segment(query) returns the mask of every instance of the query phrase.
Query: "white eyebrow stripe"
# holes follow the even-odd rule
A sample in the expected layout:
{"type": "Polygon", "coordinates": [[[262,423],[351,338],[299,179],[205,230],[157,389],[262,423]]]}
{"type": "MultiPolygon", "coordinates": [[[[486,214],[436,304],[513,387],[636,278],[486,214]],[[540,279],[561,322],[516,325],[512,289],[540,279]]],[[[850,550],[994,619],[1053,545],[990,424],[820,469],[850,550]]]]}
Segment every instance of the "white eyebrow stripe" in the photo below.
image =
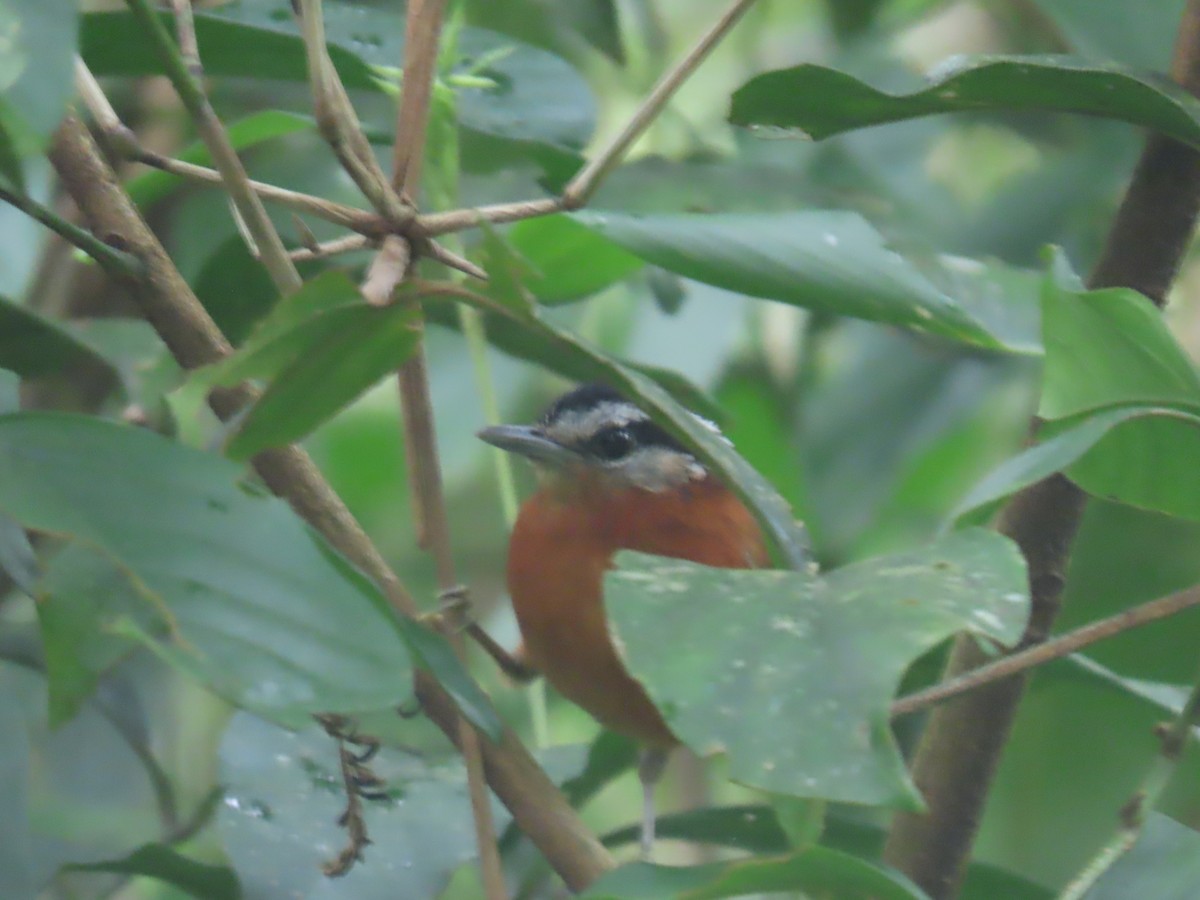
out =
{"type": "Polygon", "coordinates": [[[606,401],[586,409],[566,411],[547,424],[547,431],[555,438],[565,443],[576,443],[585,441],[606,427],[623,427],[632,423],[648,420],[649,416],[642,410],[630,403],[622,401],[606,401]]]}

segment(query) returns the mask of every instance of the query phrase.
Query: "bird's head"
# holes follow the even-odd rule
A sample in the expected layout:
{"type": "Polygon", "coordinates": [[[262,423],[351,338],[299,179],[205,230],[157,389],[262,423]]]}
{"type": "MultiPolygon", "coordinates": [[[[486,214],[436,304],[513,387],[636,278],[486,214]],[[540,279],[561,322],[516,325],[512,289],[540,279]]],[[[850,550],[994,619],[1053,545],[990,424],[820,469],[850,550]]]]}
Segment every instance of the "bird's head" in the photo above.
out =
{"type": "Polygon", "coordinates": [[[553,487],[567,490],[589,484],[605,489],[636,488],[659,493],[707,478],[707,471],[699,461],[642,410],[611,387],[587,383],[557,398],[534,425],[493,425],[478,432],[479,438],[501,449],[524,456],[534,464],[540,476],[553,487]]]}

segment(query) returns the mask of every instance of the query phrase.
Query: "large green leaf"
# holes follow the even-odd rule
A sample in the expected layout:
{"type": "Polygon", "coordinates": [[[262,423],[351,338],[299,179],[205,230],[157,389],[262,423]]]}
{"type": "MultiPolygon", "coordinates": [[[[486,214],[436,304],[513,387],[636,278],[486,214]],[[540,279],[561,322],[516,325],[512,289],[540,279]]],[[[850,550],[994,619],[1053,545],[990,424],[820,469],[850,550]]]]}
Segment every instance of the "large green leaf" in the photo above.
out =
{"type": "Polygon", "coordinates": [[[589,900],[658,900],[667,896],[683,900],[711,900],[755,894],[784,892],[806,896],[835,896],[841,900],[920,900],[927,896],[905,877],[842,852],[822,847],[813,847],[797,854],[783,857],[742,859],[728,862],[676,867],[639,863],[629,864],[603,876],[580,896],[589,900]]]}
{"type": "Polygon", "coordinates": [[[263,449],[299,440],[344,407],[406,360],[420,339],[419,310],[410,304],[399,303],[381,307],[368,304],[344,272],[330,270],[285,299],[255,329],[241,348],[229,357],[194,374],[192,383],[206,387],[235,384],[254,377],[269,380],[260,398],[242,418],[227,445],[229,455],[244,459],[263,449]]]}
{"type": "Polygon", "coordinates": [[[1052,419],[1067,417],[1083,411],[1121,404],[1154,404],[1190,406],[1200,415],[1200,377],[1164,322],[1160,311],[1145,297],[1129,289],[1086,291],[1072,287],[1059,259],[1056,263],[1056,272],[1044,283],[1042,328],[1046,358],[1039,416],[1052,419]]]}
{"type": "Polygon", "coordinates": [[[1045,360],[1039,415],[1052,420],[1042,428],[1039,443],[1001,465],[978,484],[960,504],[954,515],[994,505],[995,501],[1062,469],[1088,492],[1144,508],[1200,520],[1200,486],[1192,476],[1192,462],[1200,451],[1200,378],[1152,303],[1135,291],[1120,289],[1085,291],[1060,257],[1056,258],[1043,285],[1043,340],[1045,360]]]}
{"type": "Polygon", "coordinates": [[[730,117],[734,124],[796,129],[816,141],[848,130],[941,113],[965,111],[1046,111],[1075,113],[1110,118],[1162,132],[1185,143],[1200,146],[1200,102],[1167,78],[1121,66],[1064,56],[958,56],[939,68],[931,82],[916,92],[896,95],[880,91],[845,73],[810,63],[757,76],[734,93],[730,117]]]}
{"type": "Polygon", "coordinates": [[[0,366],[27,378],[50,375],[82,365],[110,366],[108,362],[64,324],[42,316],[22,305],[0,297],[0,366]]]}
{"type": "MultiPolygon", "coordinates": [[[[221,747],[221,779],[227,794],[217,825],[246,896],[361,900],[438,897],[453,871],[476,854],[476,843],[462,762],[439,763],[420,758],[409,751],[385,746],[369,765],[385,782],[375,789],[384,796],[363,802],[367,826],[373,845],[346,876],[328,880],[320,865],[335,856],[347,837],[336,821],[345,804],[335,742],[314,726],[297,733],[286,732],[247,714],[234,716],[221,747]]],[[[580,748],[563,748],[547,763],[553,777],[577,772],[583,759],[580,748]]],[[[508,813],[493,800],[493,813],[498,828],[507,825],[508,813]]]]}
{"type": "Polygon", "coordinates": [[[533,269],[526,286],[542,303],[559,303],[583,298],[608,286],[642,267],[642,261],[620,247],[602,238],[564,214],[524,220],[511,228],[507,236],[513,248],[533,269]]]}
{"type": "Polygon", "coordinates": [[[1043,426],[1040,442],[1000,465],[979,482],[953,511],[953,519],[971,513],[973,520],[1000,500],[1056,472],[1063,471],[1089,493],[1137,506],[1195,520],[1200,519],[1200,487],[1192,477],[1193,463],[1200,451],[1200,410],[1161,406],[1124,406],[1056,421],[1043,426]]]}
{"type": "MultiPolygon", "coordinates": [[[[1200,583],[1200,523],[1094,498],[1087,506],[1072,551],[1057,629],[1064,632],[1200,583]]],[[[1185,684],[1196,676],[1197,650],[1200,645],[1200,609],[1195,609],[1122,633],[1087,650],[1090,658],[1128,677],[1168,683],[1185,684]]]]}
{"type": "Polygon", "coordinates": [[[32,845],[30,833],[31,753],[30,738],[22,708],[23,693],[18,679],[11,676],[17,668],[0,660],[0,803],[6,813],[0,817],[0,891],[5,896],[21,898],[35,896],[37,887],[30,862],[32,845]]]}
{"type": "Polygon", "coordinates": [[[126,616],[111,626],[138,638],[230,700],[286,723],[299,724],[315,711],[380,709],[405,701],[411,688],[408,652],[380,593],[319,540],[282,501],[248,492],[239,485],[240,469],[226,460],[185,447],[148,432],[76,416],[26,413],[0,417],[0,509],[33,529],[71,536],[99,548],[126,572],[163,634],[155,634],[126,616]]]}
{"type": "Polygon", "coordinates": [[[52,727],[69,720],[96,688],[100,676],[140,645],[130,634],[121,632],[121,624],[127,620],[137,623],[142,632],[162,637],[166,629],[159,612],[139,589],[128,572],[103,553],[83,543],[72,542],[51,560],[34,593],[38,600],[37,611],[43,641],[48,693],[48,717],[52,727]]]}
{"type": "MultiPolygon", "coordinates": [[[[962,272],[953,295],[945,292],[919,269],[888,247],[883,237],[856,212],[811,210],[788,213],[636,216],[605,212],[576,213],[577,220],[644,260],[687,277],[750,296],[776,300],[819,311],[909,327],[982,347],[1030,352],[1029,340],[994,333],[971,308],[972,297],[962,291],[962,272]]],[[[1032,298],[1015,295],[1010,299],[1018,305],[1031,305],[1032,298]]],[[[991,298],[996,292],[991,284],[984,293],[991,298]]]]}
{"type": "MultiPolygon", "coordinates": [[[[577,149],[585,145],[592,132],[596,106],[586,82],[572,67],[555,55],[487,30],[465,27],[458,34],[459,63],[455,71],[480,76],[469,86],[458,86],[461,123],[470,130],[511,140],[530,141],[558,148],[577,149]]],[[[305,81],[308,77],[304,49],[287,0],[250,0],[209,13],[196,13],[195,24],[202,59],[207,74],[305,81]]],[[[379,67],[397,68],[402,64],[404,25],[399,7],[375,7],[329,1],[323,5],[326,35],[332,60],[347,88],[380,91],[379,67]]],[[[96,74],[143,75],[160,73],[157,59],[128,12],[85,14],[81,37],[81,54],[96,74]]]]}
{"type": "Polygon", "coordinates": [[[890,733],[888,707],[902,673],[919,654],[954,632],[970,628],[1008,643],[1019,637],[1028,611],[1024,565],[1014,545],[994,533],[970,530],[949,535],[926,549],[856,563],[823,576],[808,572],[723,570],[631,553],[618,554],[616,570],[605,578],[605,603],[631,672],[642,681],[680,739],[701,754],[728,754],[732,779],[770,792],[870,804],[912,804],[914,794],[890,733]],[[688,653],[663,654],[666,644],[689,647],[688,653]]]}
{"type": "Polygon", "coordinates": [[[793,568],[802,568],[808,561],[807,538],[783,499],[773,487],[738,454],[731,444],[710,425],[679,405],[666,390],[647,375],[614,360],[566,332],[549,324],[541,317],[521,286],[522,273],[502,242],[489,233],[485,248],[485,260],[495,301],[465,292],[459,298],[477,307],[498,314],[534,340],[543,353],[569,360],[578,379],[608,382],[646,410],[664,428],[691,447],[701,461],[710,468],[739,494],[761,524],[778,563],[793,568]]]}
{"type": "Polygon", "coordinates": [[[63,115],[73,91],[73,61],[78,25],[78,7],[75,0],[0,0],[0,35],[4,45],[0,51],[0,175],[20,190],[24,182],[20,158],[40,151],[63,115]]]}
{"type": "MultiPolygon", "coordinates": [[[[1155,732],[1159,723],[1175,718],[1186,692],[1177,687],[1126,680],[1080,655],[1044,665],[1037,671],[1024,698],[989,795],[988,805],[976,847],[976,855],[1048,886],[1060,888],[1120,829],[1122,812],[1161,753],[1155,732]],[[1080,753],[1079,735],[1104,752],[1080,753]]],[[[1193,735],[1165,794],[1159,810],[1194,828],[1197,823],[1197,796],[1200,792],[1200,749],[1193,735]]],[[[1154,893],[1133,893],[1129,897],[1159,897],[1154,893]]]]}

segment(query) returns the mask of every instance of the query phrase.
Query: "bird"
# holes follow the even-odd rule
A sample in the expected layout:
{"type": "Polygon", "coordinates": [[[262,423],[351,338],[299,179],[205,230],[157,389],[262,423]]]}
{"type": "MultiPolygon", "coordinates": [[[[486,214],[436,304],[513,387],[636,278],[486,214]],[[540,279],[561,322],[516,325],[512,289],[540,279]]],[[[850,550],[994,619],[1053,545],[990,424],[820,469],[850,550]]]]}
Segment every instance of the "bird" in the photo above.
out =
{"type": "Polygon", "coordinates": [[[490,425],[477,434],[484,442],[530,460],[537,474],[538,488],[521,506],[509,540],[506,580],[523,643],[503,669],[521,678],[543,675],[558,692],[590,713],[602,726],[634,739],[640,747],[638,773],[642,788],[641,848],[644,859],[652,852],[655,828],[654,790],[678,738],[623,661],[608,624],[603,597],[603,578],[618,550],[631,550],[725,568],[759,568],[769,564],[762,530],[746,506],[682,444],[619,391],[605,384],[587,383],[558,396],[534,425],[490,425]]]}

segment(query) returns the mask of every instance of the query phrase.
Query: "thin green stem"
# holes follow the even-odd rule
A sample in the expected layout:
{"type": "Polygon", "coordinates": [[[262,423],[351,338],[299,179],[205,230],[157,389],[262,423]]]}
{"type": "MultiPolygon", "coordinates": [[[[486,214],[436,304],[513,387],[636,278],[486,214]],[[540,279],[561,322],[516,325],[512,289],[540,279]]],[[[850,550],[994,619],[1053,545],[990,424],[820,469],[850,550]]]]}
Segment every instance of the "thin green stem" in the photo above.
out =
{"type": "Polygon", "coordinates": [[[108,245],[90,232],[59,216],[51,209],[24,195],[13,193],[0,186],[0,199],[44,225],[93,259],[111,275],[137,279],[144,275],[144,268],[136,257],[108,245]]]}
{"type": "MultiPolygon", "coordinates": [[[[302,281],[260,199],[251,186],[246,171],[198,81],[159,16],[147,0],[127,0],[127,5],[151,41],[168,77],[195,124],[255,245],[252,249],[262,260],[278,290],[282,293],[292,293],[301,286],[302,281]]],[[[180,23],[184,32],[181,43],[189,47],[195,45],[194,35],[186,32],[190,16],[180,16],[180,23]]]]}

